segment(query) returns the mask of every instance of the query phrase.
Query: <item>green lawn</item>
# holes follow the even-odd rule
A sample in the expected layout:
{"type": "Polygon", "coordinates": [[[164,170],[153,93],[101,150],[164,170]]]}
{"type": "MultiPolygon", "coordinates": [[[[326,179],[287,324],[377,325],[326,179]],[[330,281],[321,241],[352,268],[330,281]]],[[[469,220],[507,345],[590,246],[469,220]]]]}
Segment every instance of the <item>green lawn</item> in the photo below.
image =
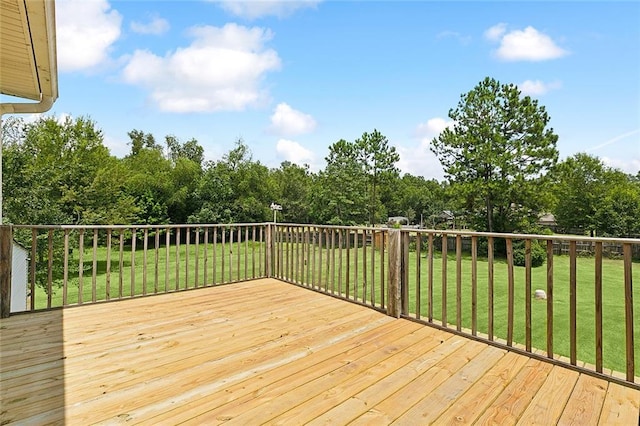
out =
{"type": "MultiPolygon", "coordinates": [[[[206,245],[207,259],[205,263],[205,243],[198,246],[190,244],[188,254],[184,244],[180,245],[178,266],[175,246],[170,246],[168,258],[164,245],[158,250],[157,271],[155,250],[151,248],[147,251],[146,275],[143,268],[144,254],[141,246],[136,249],[133,282],[131,251],[127,248],[123,253],[123,265],[121,274],[119,253],[116,247],[111,250],[110,298],[129,297],[133,286],[134,295],[159,291],[190,288],[200,285],[235,281],[264,275],[264,245],[257,243],[236,243],[232,246],[217,244],[215,252],[212,244],[206,245]]],[[[375,305],[381,305],[381,264],[386,269],[386,258],[382,261],[378,250],[373,251],[373,269],[371,248],[354,250],[331,253],[325,248],[306,250],[292,242],[274,257],[275,276],[318,285],[331,291],[346,293],[348,283],[350,297],[362,299],[366,275],[367,301],[371,300],[373,291],[375,305]],[[281,264],[279,273],[276,265],[279,257],[281,264]]],[[[603,353],[605,367],[625,372],[624,274],[622,260],[603,259],[603,353]]],[[[595,365],[594,258],[580,256],[577,260],[577,277],[578,359],[595,365]]],[[[554,256],[554,343],[554,353],[569,356],[569,256],[554,256]]],[[[507,266],[504,260],[497,259],[494,264],[494,335],[505,340],[507,332],[507,266]]],[[[409,260],[409,278],[410,312],[416,313],[416,300],[420,297],[421,317],[426,318],[429,304],[427,286],[428,263],[424,251],[421,255],[420,294],[417,293],[417,254],[411,252],[409,260]]],[[[514,341],[525,344],[525,268],[515,266],[515,308],[514,341]]],[[[488,265],[481,257],[478,261],[477,315],[479,333],[487,333],[488,292],[487,287],[488,265]]],[[[535,348],[546,349],[546,302],[532,298],[532,341],[535,348]]],[[[471,329],[471,258],[464,256],[462,262],[462,328],[471,329]]],[[[437,324],[442,316],[442,256],[438,251],[434,254],[432,314],[437,324]]],[[[454,254],[447,257],[447,318],[449,325],[456,322],[456,263],[454,254]]],[[[105,300],[107,292],[107,249],[100,246],[96,252],[96,300],[105,300]]],[[[93,250],[87,247],[83,253],[82,295],[85,302],[92,300],[93,250]]],[[[546,288],[546,265],[532,270],[532,291],[546,288]]],[[[77,274],[68,279],[67,304],[77,304],[80,280],[77,274]]],[[[640,342],[640,291],[637,284],[634,293],[635,342],[640,342]]],[[[47,294],[38,286],[36,293],[36,308],[47,307],[47,294]]],[[[52,306],[62,306],[63,288],[53,286],[52,306]]],[[[640,283],[640,268],[634,263],[633,279],[640,283]]],[[[70,264],[78,263],[78,252],[70,256],[70,264]]],[[[640,350],[636,350],[636,366],[640,367],[640,350]]]]}
{"type": "MultiPolygon", "coordinates": [[[[111,299],[147,294],[191,288],[201,286],[249,279],[265,274],[264,263],[260,261],[260,249],[264,258],[264,247],[257,243],[239,244],[235,241],[232,246],[228,242],[224,246],[219,242],[214,248],[213,244],[190,244],[188,250],[186,244],[181,244],[178,251],[175,246],[170,246],[168,255],[165,247],[161,246],[157,252],[157,268],[156,264],[156,251],[152,248],[148,248],[146,262],[143,247],[137,247],[133,260],[130,247],[126,247],[122,253],[122,268],[120,268],[120,254],[117,246],[111,249],[110,274],[107,274],[107,247],[98,247],[96,251],[95,279],[93,272],[93,248],[85,248],[83,252],[83,270],[81,278],[77,272],[68,278],[67,291],[67,304],[78,304],[78,295],[82,292],[82,302],[89,302],[93,300],[92,287],[94,278],[96,283],[95,300],[107,300],[107,286],[109,286],[109,294],[111,299]]],[[[64,290],[61,278],[54,283],[51,303],[53,307],[62,306],[64,290]]],[[[47,308],[47,293],[42,287],[36,287],[36,309],[47,308]]],[[[69,259],[69,265],[76,265],[80,262],[78,254],[75,250],[69,259]]]]}

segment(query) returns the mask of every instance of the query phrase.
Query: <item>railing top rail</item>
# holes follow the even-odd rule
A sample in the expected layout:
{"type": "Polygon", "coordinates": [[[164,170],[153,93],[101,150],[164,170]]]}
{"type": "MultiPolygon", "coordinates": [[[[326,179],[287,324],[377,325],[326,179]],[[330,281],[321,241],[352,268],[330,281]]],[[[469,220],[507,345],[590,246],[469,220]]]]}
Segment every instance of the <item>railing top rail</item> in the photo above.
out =
{"type": "Polygon", "coordinates": [[[343,229],[366,230],[383,231],[391,229],[386,227],[377,226],[366,226],[344,225],[308,224],[289,223],[283,222],[278,222],[275,226],[296,227],[310,227],[328,229],[343,229]]]}
{"type": "Polygon", "coordinates": [[[572,241],[595,242],[611,243],[632,244],[640,244],[640,238],[625,238],[603,237],[593,237],[565,234],[554,234],[550,235],[536,234],[499,233],[469,231],[463,230],[447,230],[425,229],[401,229],[402,232],[416,233],[435,234],[458,235],[472,237],[472,236],[487,237],[510,238],[523,240],[524,239],[548,240],[561,241],[572,241]]]}
{"type": "MultiPolygon", "coordinates": [[[[565,234],[555,234],[551,235],[484,232],[451,229],[443,230],[436,229],[398,228],[402,233],[410,233],[452,235],[507,238],[523,240],[523,239],[560,241],[595,242],[625,244],[640,244],[640,238],[602,237],[594,237],[565,234]]],[[[273,222],[261,222],[259,223],[195,224],[158,224],[152,225],[142,224],[120,225],[50,225],[6,224],[17,229],[59,229],[63,230],[98,229],[164,229],[217,227],[215,228],[273,225],[273,222]]],[[[368,226],[329,225],[288,223],[283,222],[275,224],[276,226],[303,227],[310,227],[326,229],[346,229],[376,231],[387,231],[395,228],[368,226]]]]}
{"type": "Polygon", "coordinates": [[[219,227],[217,228],[228,227],[255,226],[262,226],[270,224],[269,222],[263,222],[261,223],[240,223],[218,224],[158,224],[152,225],[142,224],[120,225],[38,225],[12,224],[13,228],[20,229],[68,229],[72,230],[87,229],[159,229],[190,228],[219,227]]]}

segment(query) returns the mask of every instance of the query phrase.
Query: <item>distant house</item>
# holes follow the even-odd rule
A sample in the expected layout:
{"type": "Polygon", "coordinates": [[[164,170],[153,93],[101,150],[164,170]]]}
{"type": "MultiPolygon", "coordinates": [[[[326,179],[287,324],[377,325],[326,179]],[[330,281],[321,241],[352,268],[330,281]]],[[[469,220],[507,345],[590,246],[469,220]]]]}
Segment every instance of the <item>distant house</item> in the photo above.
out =
{"type": "Polygon", "coordinates": [[[19,312],[27,310],[28,288],[29,253],[27,249],[18,243],[14,241],[12,249],[12,264],[10,312],[19,312]]]}
{"type": "Polygon", "coordinates": [[[557,227],[557,223],[553,214],[549,213],[543,213],[545,214],[541,214],[538,220],[538,225],[552,230],[555,232],[557,227]]]}

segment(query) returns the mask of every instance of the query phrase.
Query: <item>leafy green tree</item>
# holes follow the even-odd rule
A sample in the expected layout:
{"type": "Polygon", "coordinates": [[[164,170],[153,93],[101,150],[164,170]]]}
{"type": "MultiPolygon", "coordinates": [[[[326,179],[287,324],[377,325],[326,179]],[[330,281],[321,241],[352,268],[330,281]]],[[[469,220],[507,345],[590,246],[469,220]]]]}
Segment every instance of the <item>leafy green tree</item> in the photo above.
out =
{"type": "Polygon", "coordinates": [[[310,198],[312,190],[313,177],[309,169],[308,165],[302,166],[286,161],[281,163],[280,168],[271,171],[271,176],[277,194],[274,201],[283,206],[282,215],[282,221],[293,223],[309,223],[311,210],[310,207],[310,198]]]}
{"type": "MultiPolygon", "coordinates": [[[[634,182],[630,180],[620,180],[607,188],[606,194],[599,205],[594,217],[597,224],[600,235],[604,236],[619,237],[636,237],[640,236],[640,184],[634,182]]],[[[622,171],[617,174],[623,175],[622,171]]]]}
{"type": "Polygon", "coordinates": [[[275,193],[270,183],[269,169],[259,162],[253,161],[251,153],[247,146],[242,140],[238,140],[235,147],[223,156],[222,160],[207,165],[196,192],[200,204],[199,209],[189,216],[188,221],[192,223],[205,223],[260,222],[269,220],[270,214],[269,205],[273,201],[275,193]]]}
{"type": "Polygon", "coordinates": [[[142,149],[149,149],[162,150],[162,147],[158,144],[157,144],[153,135],[149,133],[145,133],[140,130],[135,129],[127,133],[130,139],[131,150],[129,155],[134,156],[138,154],[142,149]]]}
{"type": "Polygon", "coordinates": [[[368,201],[367,206],[369,224],[380,223],[382,218],[380,212],[381,208],[380,193],[380,186],[388,184],[399,176],[399,170],[395,165],[400,159],[395,147],[389,146],[388,139],[377,130],[376,129],[371,133],[364,132],[361,137],[354,142],[356,152],[357,160],[360,164],[366,177],[367,183],[366,188],[368,201]]]}
{"type": "Polygon", "coordinates": [[[326,168],[320,172],[314,183],[314,189],[312,197],[313,218],[319,223],[323,223],[339,225],[354,225],[366,223],[368,214],[366,191],[367,187],[366,176],[358,159],[358,147],[354,144],[344,140],[340,140],[329,147],[329,154],[326,158],[327,164],[326,168]]]}
{"type": "Polygon", "coordinates": [[[393,181],[393,192],[396,195],[393,200],[387,203],[391,215],[407,217],[411,223],[421,224],[426,227],[435,227],[439,218],[447,207],[447,200],[444,188],[440,183],[433,179],[428,180],[421,176],[414,176],[410,174],[404,174],[401,178],[393,181]]]}
{"type": "Polygon", "coordinates": [[[161,150],[153,148],[143,148],[134,155],[129,155],[122,160],[125,168],[128,172],[126,183],[126,193],[133,198],[137,210],[135,222],[141,224],[164,224],[170,222],[168,212],[170,200],[174,193],[174,186],[172,180],[172,163],[164,157],[161,150]]]}
{"type": "Polygon", "coordinates": [[[167,135],[165,139],[168,151],[168,157],[172,162],[176,163],[179,158],[185,158],[190,160],[199,166],[202,167],[204,160],[204,149],[198,142],[196,139],[192,139],[182,144],[174,135],[167,135]]]}
{"type": "Polygon", "coordinates": [[[471,91],[462,95],[457,107],[449,111],[448,115],[454,122],[453,128],[444,130],[438,137],[433,139],[431,149],[439,159],[452,188],[459,196],[468,220],[476,229],[497,232],[517,231],[524,222],[535,222],[540,212],[544,211],[548,200],[545,196],[545,174],[557,162],[558,154],[556,147],[557,137],[551,128],[547,128],[550,118],[545,109],[528,96],[523,96],[514,84],[501,84],[493,78],[486,78],[471,91]]]}
{"type": "Polygon", "coordinates": [[[554,192],[556,203],[553,212],[557,223],[561,231],[576,233],[589,232],[593,234],[597,229],[598,223],[596,216],[598,205],[605,195],[606,185],[605,180],[606,168],[599,158],[583,153],[578,153],[557,164],[554,171],[554,192]]]}
{"type": "Polygon", "coordinates": [[[109,223],[131,215],[133,206],[125,200],[117,206],[121,212],[114,216],[114,205],[96,201],[96,189],[100,187],[100,196],[112,200],[120,199],[122,187],[116,182],[101,184],[117,162],[104,145],[102,133],[93,121],[84,117],[68,118],[62,123],[50,116],[24,126],[21,136],[9,144],[5,152],[6,178],[5,194],[9,195],[6,205],[9,220],[15,223],[46,224],[74,223],[81,224],[94,223],[97,218],[102,218],[100,223],[109,223]]]}

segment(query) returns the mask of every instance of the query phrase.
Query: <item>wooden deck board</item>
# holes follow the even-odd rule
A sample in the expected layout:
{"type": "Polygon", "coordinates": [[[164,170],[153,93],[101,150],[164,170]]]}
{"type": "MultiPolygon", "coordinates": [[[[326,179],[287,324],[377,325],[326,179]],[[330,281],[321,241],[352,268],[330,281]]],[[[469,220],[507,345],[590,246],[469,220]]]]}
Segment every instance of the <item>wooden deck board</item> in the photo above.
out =
{"type": "Polygon", "coordinates": [[[264,279],[170,294],[19,315],[0,320],[0,424],[223,424],[348,424],[454,424],[485,423],[638,424],[640,391],[624,387],[412,322],[394,319],[374,310],[271,279],[264,279]]]}

